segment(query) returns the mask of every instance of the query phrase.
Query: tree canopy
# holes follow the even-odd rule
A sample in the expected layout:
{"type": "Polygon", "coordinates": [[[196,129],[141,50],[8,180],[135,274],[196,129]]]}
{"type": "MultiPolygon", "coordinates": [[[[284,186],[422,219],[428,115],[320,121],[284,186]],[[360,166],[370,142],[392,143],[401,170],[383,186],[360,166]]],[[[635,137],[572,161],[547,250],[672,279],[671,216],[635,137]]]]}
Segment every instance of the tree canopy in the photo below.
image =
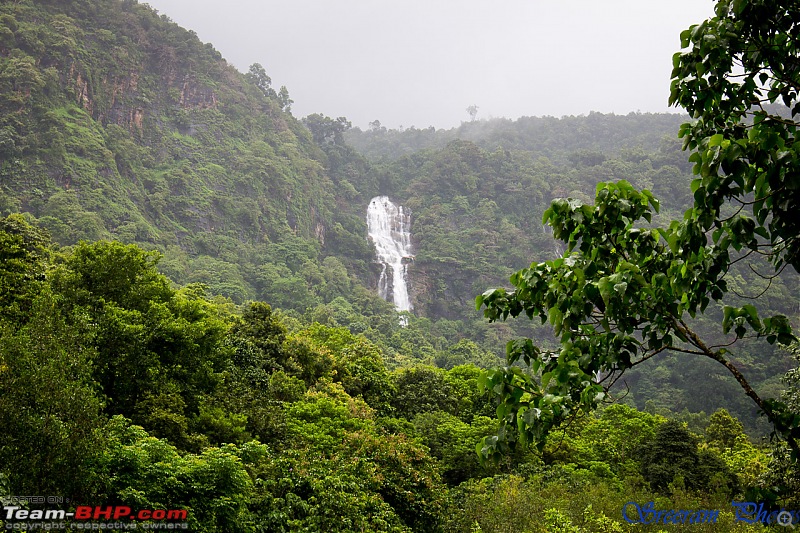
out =
{"type": "Polygon", "coordinates": [[[800,156],[796,142],[800,84],[800,40],[797,36],[800,7],[796,2],[778,3],[765,0],[720,0],[715,8],[716,16],[681,33],[681,46],[687,50],[674,56],[670,102],[687,110],[695,120],[682,126],[680,133],[698,175],[692,185],[695,203],[691,216],[706,231],[714,229],[713,240],[721,248],[748,248],[754,252],[766,249],[777,269],[786,263],[800,271],[800,178],[800,156]],[[735,216],[723,217],[723,207],[730,201],[737,209],[735,216]],[[753,219],[740,213],[745,208],[752,210],[753,219]]]}

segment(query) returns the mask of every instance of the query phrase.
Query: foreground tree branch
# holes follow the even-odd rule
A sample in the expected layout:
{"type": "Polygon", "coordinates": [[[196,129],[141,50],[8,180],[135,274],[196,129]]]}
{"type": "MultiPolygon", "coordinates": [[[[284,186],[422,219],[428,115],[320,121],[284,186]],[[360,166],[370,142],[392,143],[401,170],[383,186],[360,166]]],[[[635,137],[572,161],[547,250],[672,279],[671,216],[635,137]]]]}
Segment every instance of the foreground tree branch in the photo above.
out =
{"type": "MultiPolygon", "coordinates": [[[[550,323],[562,347],[556,356],[545,355],[530,339],[514,340],[507,345],[507,367],[487,372],[480,384],[496,397],[502,427],[497,436],[486,439],[477,449],[483,457],[497,456],[520,441],[541,443],[550,430],[578,410],[594,410],[608,395],[598,376],[621,373],[664,350],[703,354],[726,368],[792,448],[795,460],[799,459],[800,415],[776,400],[762,399],[725,355],[726,349],[713,350],[687,324],[685,317],[703,313],[711,301],[723,302],[728,290],[726,276],[743,249],[768,256],[777,273],[787,264],[800,271],[800,153],[796,146],[800,52],[794,32],[800,9],[796,2],[788,6],[765,0],[718,0],[714,17],[681,33],[683,52],[674,55],[670,103],[685,108],[695,120],[679,129],[697,177],[691,184],[695,204],[682,219],[660,228],[645,227],[660,204],[648,190],[637,191],[626,182],[598,184],[594,205],[571,199],[557,199],[545,213],[542,222],[553,227],[553,235],[568,245],[562,258],[532,265],[510,277],[513,290],[491,289],[476,298],[477,305],[491,321],[524,315],[550,323]],[[733,200],[741,205],[733,216],[721,217],[722,207],[733,200]],[[765,111],[764,101],[783,109],[765,111]]],[[[797,340],[785,316],[760,317],[755,306],[723,306],[722,334],[761,337],[766,343],[787,345],[797,340]]]]}
{"type": "MultiPolygon", "coordinates": [[[[794,423],[783,415],[778,405],[760,398],[740,371],[724,357],[725,349],[713,350],[687,324],[685,317],[702,313],[712,300],[721,301],[727,291],[725,277],[732,262],[728,250],[709,242],[699,222],[689,218],[665,228],[645,229],[636,225],[648,221],[660,204],[648,191],[638,192],[626,182],[599,185],[593,206],[572,200],[555,200],[543,219],[568,246],[563,258],[531,265],[510,277],[515,290],[493,289],[477,297],[477,304],[491,321],[524,314],[550,323],[561,342],[561,350],[556,353],[541,351],[529,338],[510,342],[507,347],[508,367],[488,372],[481,384],[496,396],[500,418],[504,424],[503,437],[486,440],[480,451],[486,458],[522,441],[542,442],[549,430],[579,410],[593,410],[608,396],[600,375],[618,375],[666,350],[707,356],[726,367],[780,433],[790,439],[794,423]],[[527,373],[517,366],[518,362],[530,366],[527,373]]],[[[734,332],[737,340],[749,335],[763,337],[767,343],[789,343],[795,340],[786,317],[780,315],[761,319],[752,304],[740,308],[724,306],[722,333],[734,332]]]]}

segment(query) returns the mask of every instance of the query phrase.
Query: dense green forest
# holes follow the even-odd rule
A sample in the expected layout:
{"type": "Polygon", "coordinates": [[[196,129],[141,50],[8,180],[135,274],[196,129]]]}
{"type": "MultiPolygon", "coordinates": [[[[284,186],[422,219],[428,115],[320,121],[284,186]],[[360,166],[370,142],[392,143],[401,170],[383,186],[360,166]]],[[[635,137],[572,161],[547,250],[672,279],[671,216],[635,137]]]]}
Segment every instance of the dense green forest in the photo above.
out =
{"type": "MultiPolygon", "coordinates": [[[[627,373],[612,391],[619,401],[571,418],[539,447],[518,447],[492,463],[475,452],[484,437],[504,431],[483,369],[503,365],[508,340],[529,336],[551,350],[561,342],[549,325],[523,319],[489,322],[474,299],[533,263],[560,258],[568,246],[541,217],[558,197],[591,205],[599,184],[625,181],[661,200],[652,228],[682,219],[693,203],[693,166],[678,137],[684,114],[640,114],[474,121],[449,130],[352,128],[345,117],[293,117],[287,88],[274,89],[266,69],[256,63],[244,74],[231,67],[211,45],[135,0],[16,1],[0,3],[0,430],[0,495],[59,495],[78,505],[126,505],[136,509],[185,509],[193,531],[623,531],[625,504],[654,502],[655,509],[721,509],[717,523],[692,525],[698,531],[759,530],[735,521],[731,501],[770,498],[780,486],[785,508],[800,508],[800,473],[782,444],[765,439],[772,428],[726,370],[702,358],[672,352],[627,373]],[[366,205],[381,193],[410,208],[415,256],[408,272],[414,311],[404,326],[393,306],[377,296],[378,266],[367,234],[366,205]]],[[[759,393],[782,400],[799,413],[798,351],[752,338],[737,344],[736,361],[759,393]]],[[[728,305],[744,306],[756,295],[761,316],[784,315],[797,327],[797,272],[768,279],[766,260],[736,263],[727,277],[728,305]]],[[[713,344],[725,344],[723,303],[713,303],[690,324],[713,344]]]]}
{"type": "Polygon", "coordinates": [[[345,328],[303,323],[256,302],[239,309],[228,300],[211,298],[199,283],[177,288],[156,270],[157,254],[117,242],[80,243],[66,251],[52,247],[43,231],[14,214],[0,221],[2,260],[0,419],[5,435],[0,453],[4,491],[10,494],[61,494],[73,502],[187,510],[189,528],[199,531],[471,531],[621,531],[620,508],[630,501],[684,509],[723,509],[717,525],[698,526],[699,531],[733,527],[733,512],[728,503],[745,489],[776,482],[793,471],[770,470],[769,450],[753,444],[737,420],[722,409],[699,422],[705,428],[697,435],[681,423],[618,404],[579,419],[555,435],[542,450],[521,449],[498,463],[481,462],[473,447],[480,437],[497,430],[493,403],[476,386],[482,371],[471,363],[444,369],[419,364],[389,371],[380,347],[345,328]]]}

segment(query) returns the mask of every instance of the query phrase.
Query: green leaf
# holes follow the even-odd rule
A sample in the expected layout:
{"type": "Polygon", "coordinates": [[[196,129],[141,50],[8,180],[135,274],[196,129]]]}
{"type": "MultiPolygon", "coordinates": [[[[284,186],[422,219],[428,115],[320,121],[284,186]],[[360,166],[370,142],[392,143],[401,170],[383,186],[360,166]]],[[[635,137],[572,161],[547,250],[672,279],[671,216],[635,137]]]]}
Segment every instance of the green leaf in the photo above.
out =
{"type": "Polygon", "coordinates": [[[678,253],[678,237],[676,233],[670,232],[666,237],[670,250],[674,253],[678,253]]]}
{"type": "Polygon", "coordinates": [[[769,239],[770,235],[768,230],[762,226],[758,226],[754,229],[754,233],[764,238],[765,239],[769,239]]]}
{"type": "MultiPolygon", "coordinates": [[[[688,48],[692,34],[692,30],[691,28],[681,32],[680,35],[681,48],[688,48]]],[[[675,55],[681,55],[680,53],[675,55]]]]}
{"type": "MultiPolygon", "coordinates": [[[[554,306],[555,307],[550,308],[548,314],[549,319],[550,323],[556,326],[560,326],[563,320],[563,313],[559,308],[554,306]]],[[[556,334],[560,333],[558,330],[556,334]]]]}
{"type": "Polygon", "coordinates": [[[727,334],[730,330],[735,312],[735,308],[727,305],[723,307],[723,319],[722,323],[723,333],[727,334]]]}
{"type": "Polygon", "coordinates": [[[748,304],[742,307],[742,311],[746,314],[746,318],[755,331],[759,332],[763,329],[760,321],[758,315],[756,308],[752,304],[748,304]]]}
{"type": "Polygon", "coordinates": [[[597,286],[601,296],[605,304],[608,305],[613,293],[613,285],[609,278],[605,277],[597,281],[597,286]]]}
{"type": "Polygon", "coordinates": [[[554,212],[552,207],[545,209],[542,219],[542,225],[547,224],[547,223],[554,212]]]}

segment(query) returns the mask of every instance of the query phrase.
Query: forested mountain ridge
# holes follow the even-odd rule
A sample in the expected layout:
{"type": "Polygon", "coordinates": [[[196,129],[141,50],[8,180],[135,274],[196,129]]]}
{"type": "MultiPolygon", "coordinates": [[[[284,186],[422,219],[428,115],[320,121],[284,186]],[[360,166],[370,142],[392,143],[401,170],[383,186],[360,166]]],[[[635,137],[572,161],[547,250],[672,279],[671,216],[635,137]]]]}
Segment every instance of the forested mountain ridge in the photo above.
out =
{"type": "Polygon", "coordinates": [[[515,119],[497,118],[464,122],[458,127],[443,129],[414,127],[391,129],[382,126],[378,120],[371,123],[369,129],[354,128],[346,132],[345,138],[347,142],[371,160],[394,159],[426,149],[440,149],[453,140],[468,140],[489,151],[499,148],[524,151],[559,162],[570,153],[582,151],[610,154],[626,148],[656,147],[665,136],[674,137],[678,127],[688,118],[682,114],[630,113],[626,115],[607,114],[592,112],[587,115],[556,117],[522,117],[515,119]]]}
{"type": "MultiPolygon", "coordinates": [[[[276,104],[255,90],[209,46],[203,46],[195,35],[159,17],[151,10],[134,2],[93,4],[68,1],[64,3],[4,5],[4,88],[6,174],[30,179],[40,169],[63,190],[90,196],[92,191],[91,172],[103,173],[107,183],[135,180],[151,203],[137,206],[153,219],[160,217],[164,193],[181,193],[180,183],[155,183],[139,175],[177,161],[187,164],[186,172],[198,169],[196,152],[188,142],[195,136],[200,138],[195,144],[221,139],[235,119],[240,127],[233,138],[241,142],[253,137],[257,127],[265,140],[290,130],[276,104]],[[147,154],[127,151],[143,145],[151,149],[147,154]],[[41,165],[33,170],[26,167],[30,160],[41,165]],[[250,116],[261,123],[247,122],[250,116]]],[[[120,220],[102,216],[103,227],[77,229],[81,231],[120,232],[120,220]]],[[[23,208],[42,209],[32,190],[28,196],[19,199],[23,208]]],[[[198,216],[190,230],[210,229],[212,221],[198,216]]],[[[291,133],[287,138],[307,150],[309,143],[291,133]]],[[[35,186],[53,185],[43,181],[29,183],[35,186]]]]}

